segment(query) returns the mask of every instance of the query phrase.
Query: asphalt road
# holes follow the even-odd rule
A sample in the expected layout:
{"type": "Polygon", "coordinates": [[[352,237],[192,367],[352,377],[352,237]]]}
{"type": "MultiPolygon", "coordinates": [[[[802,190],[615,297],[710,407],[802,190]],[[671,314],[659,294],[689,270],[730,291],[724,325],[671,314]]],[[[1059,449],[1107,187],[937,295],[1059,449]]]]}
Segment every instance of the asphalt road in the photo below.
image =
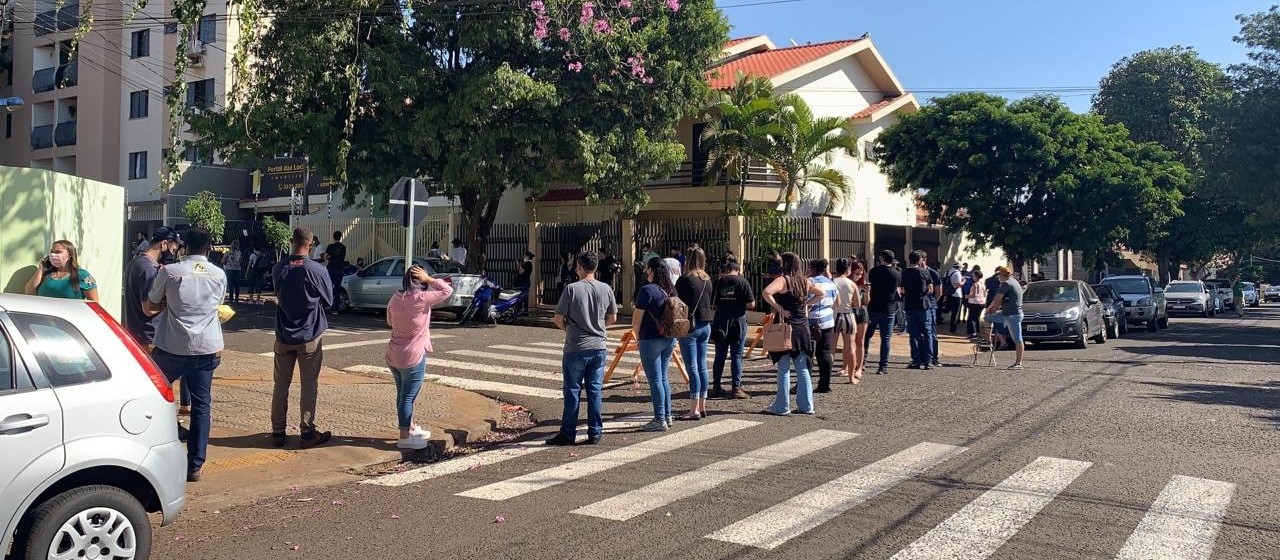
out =
{"type": "MultiPolygon", "coordinates": [[[[606,417],[620,421],[599,447],[547,448],[538,444],[558,423],[556,331],[529,327],[432,328],[438,338],[429,371],[441,380],[530,406],[541,423],[526,445],[481,453],[385,478],[290,496],[215,514],[192,513],[158,532],[154,558],[526,558],[530,559],[595,558],[1034,559],[1280,559],[1280,329],[1280,308],[1251,309],[1249,318],[1179,319],[1160,333],[1141,332],[1084,350],[1049,347],[1030,351],[1024,371],[969,366],[969,358],[930,372],[908,371],[898,362],[887,376],[869,376],[858,386],[839,384],[817,399],[818,416],[777,417],[760,414],[773,395],[773,377],[762,360],[750,363],[747,389],[757,396],[747,401],[712,401],[710,417],[663,434],[636,434],[631,416],[649,410],[647,386],[627,383],[631,363],[619,369],[623,384],[606,390],[606,417]]],[[[325,359],[333,367],[377,370],[386,336],[374,314],[338,317],[325,359]]],[[[227,341],[236,350],[270,351],[270,317],[243,311],[227,341]]],[[[685,406],[677,388],[676,413],[685,406]]]]}

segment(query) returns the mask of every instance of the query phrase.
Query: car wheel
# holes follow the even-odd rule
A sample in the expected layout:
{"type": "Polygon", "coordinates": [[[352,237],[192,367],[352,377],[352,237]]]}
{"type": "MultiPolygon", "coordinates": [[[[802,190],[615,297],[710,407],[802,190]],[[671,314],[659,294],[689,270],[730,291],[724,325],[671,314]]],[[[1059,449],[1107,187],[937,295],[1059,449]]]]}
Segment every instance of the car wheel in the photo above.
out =
{"type": "Polygon", "coordinates": [[[1169,329],[1169,318],[1166,314],[1166,316],[1159,320],[1159,328],[1164,329],[1169,329]]]}
{"type": "Polygon", "coordinates": [[[1121,336],[1127,336],[1129,332],[1128,322],[1127,319],[1119,321],[1119,332],[1121,336]]]}
{"type": "Polygon", "coordinates": [[[1211,310],[1207,309],[1202,313],[1202,318],[1210,318],[1212,315],[1211,310]]]}
{"type": "Polygon", "coordinates": [[[1078,349],[1087,349],[1089,342],[1089,327],[1087,322],[1082,324],[1081,334],[1078,340],[1076,341],[1075,346],[1078,349]]]}
{"type": "Polygon", "coordinates": [[[348,313],[354,310],[351,304],[350,297],[346,290],[339,290],[335,304],[336,310],[341,313],[348,313]]]}
{"type": "Polygon", "coordinates": [[[1111,324],[1108,328],[1107,336],[1113,339],[1118,339],[1121,335],[1120,330],[1121,328],[1118,322],[1111,324]]]}
{"type": "Polygon", "coordinates": [[[17,533],[23,540],[15,543],[15,549],[22,558],[149,558],[152,545],[152,529],[145,510],[134,496],[116,487],[103,485],[91,485],[68,490],[43,503],[32,512],[28,531],[20,529],[17,533]]]}
{"type": "Polygon", "coordinates": [[[1106,344],[1108,337],[1108,328],[1105,324],[1100,328],[1098,333],[1094,340],[1097,344],[1106,344]]]}
{"type": "Polygon", "coordinates": [[[1158,332],[1159,328],[1159,322],[1156,320],[1151,320],[1147,322],[1147,328],[1148,332],[1158,332]]]}

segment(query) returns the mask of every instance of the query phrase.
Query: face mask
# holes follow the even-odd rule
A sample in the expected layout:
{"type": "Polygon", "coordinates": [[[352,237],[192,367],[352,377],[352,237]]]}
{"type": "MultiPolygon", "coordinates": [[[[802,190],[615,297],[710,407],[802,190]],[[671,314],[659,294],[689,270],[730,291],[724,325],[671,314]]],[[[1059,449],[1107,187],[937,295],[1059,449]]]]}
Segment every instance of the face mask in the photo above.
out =
{"type": "Polygon", "coordinates": [[[51,253],[48,257],[49,264],[56,268],[60,268],[66,264],[66,258],[63,254],[59,253],[51,253]]]}

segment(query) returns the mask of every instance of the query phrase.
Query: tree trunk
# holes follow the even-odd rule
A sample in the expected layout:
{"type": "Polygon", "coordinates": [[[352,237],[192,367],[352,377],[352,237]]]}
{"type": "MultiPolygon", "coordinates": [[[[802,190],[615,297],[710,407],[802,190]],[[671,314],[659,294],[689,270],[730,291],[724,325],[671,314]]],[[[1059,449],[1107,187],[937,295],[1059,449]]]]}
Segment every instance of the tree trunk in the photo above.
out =
{"type": "Polygon", "coordinates": [[[1171,252],[1168,247],[1162,247],[1157,250],[1155,255],[1157,262],[1159,281],[1162,284],[1166,284],[1172,280],[1173,257],[1171,252]]]}
{"type": "Polygon", "coordinates": [[[479,274],[487,271],[487,241],[498,210],[500,197],[482,196],[471,197],[470,205],[465,199],[461,205],[465,229],[463,233],[467,251],[465,268],[466,273],[479,274]]]}

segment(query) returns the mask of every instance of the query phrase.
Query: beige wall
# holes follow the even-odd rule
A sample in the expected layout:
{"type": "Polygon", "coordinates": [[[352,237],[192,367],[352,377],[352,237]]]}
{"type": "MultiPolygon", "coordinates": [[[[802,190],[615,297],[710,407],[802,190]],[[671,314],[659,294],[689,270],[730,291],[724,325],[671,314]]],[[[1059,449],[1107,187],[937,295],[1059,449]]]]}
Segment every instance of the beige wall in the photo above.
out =
{"type": "Polygon", "coordinates": [[[77,246],[81,266],[89,271],[98,282],[99,298],[105,308],[118,318],[122,299],[122,275],[125,253],[124,224],[124,190],[117,186],[53,172],[26,168],[0,167],[0,286],[6,293],[22,293],[39,259],[47,253],[53,240],[67,239],[77,246]]]}

